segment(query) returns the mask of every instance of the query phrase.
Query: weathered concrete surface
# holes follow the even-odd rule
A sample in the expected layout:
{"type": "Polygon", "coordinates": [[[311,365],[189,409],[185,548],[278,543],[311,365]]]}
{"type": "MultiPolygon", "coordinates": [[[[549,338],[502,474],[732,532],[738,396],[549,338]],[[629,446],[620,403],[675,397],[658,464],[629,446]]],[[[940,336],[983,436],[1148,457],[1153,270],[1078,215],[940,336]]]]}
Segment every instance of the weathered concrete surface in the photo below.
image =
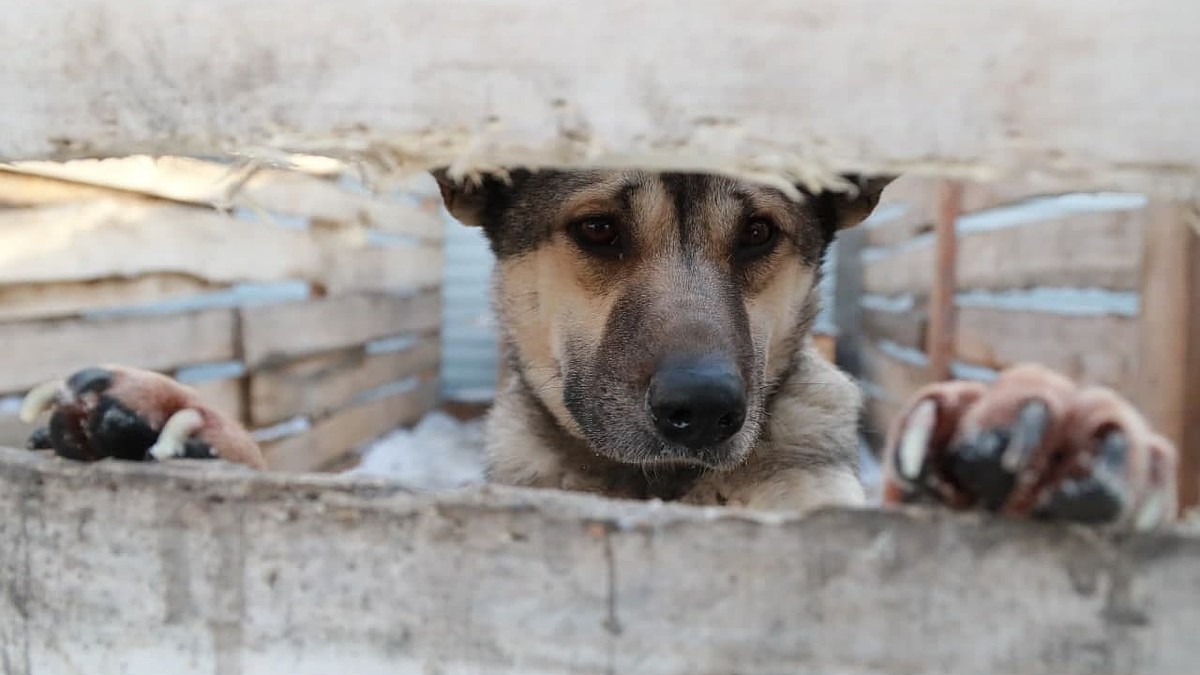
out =
{"type": "Polygon", "coordinates": [[[805,520],[774,520],[731,511],[625,503],[555,493],[494,489],[422,497],[389,483],[336,477],[258,474],[214,465],[79,465],[0,448],[0,671],[7,675],[35,673],[304,673],[692,673],[956,674],[1195,673],[1200,659],[1200,541],[1176,533],[1118,540],[1085,530],[1030,526],[940,515],[825,512],[805,520]]]}

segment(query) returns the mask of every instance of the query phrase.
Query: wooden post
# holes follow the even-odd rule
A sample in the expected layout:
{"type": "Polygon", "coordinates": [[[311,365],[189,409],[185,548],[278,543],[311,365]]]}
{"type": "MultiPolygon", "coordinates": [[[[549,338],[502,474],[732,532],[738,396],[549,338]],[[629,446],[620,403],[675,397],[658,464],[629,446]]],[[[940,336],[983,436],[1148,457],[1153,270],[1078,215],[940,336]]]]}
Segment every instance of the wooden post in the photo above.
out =
{"type": "Polygon", "coordinates": [[[929,318],[927,343],[930,377],[931,381],[942,381],[950,378],[950,367],[954,354],[955,330],[955,299],[957,251],[956,221],[961,211],[963,190],[960,181],[944,181],[939,184],[935,228],[935,272],[929,298],[929,318]]]}
{"type": "Polygon", "coordinates": [[[1197,206],[1161,203],[1148,207],[1140,292],[1140,359],[1139,406],[1158,430],[1173,440],[1180,452],[1179,495],[1181,509],[1200,504],[1200,322],[1200,235],[1187,221],[1199,217],[1197,206]]]}

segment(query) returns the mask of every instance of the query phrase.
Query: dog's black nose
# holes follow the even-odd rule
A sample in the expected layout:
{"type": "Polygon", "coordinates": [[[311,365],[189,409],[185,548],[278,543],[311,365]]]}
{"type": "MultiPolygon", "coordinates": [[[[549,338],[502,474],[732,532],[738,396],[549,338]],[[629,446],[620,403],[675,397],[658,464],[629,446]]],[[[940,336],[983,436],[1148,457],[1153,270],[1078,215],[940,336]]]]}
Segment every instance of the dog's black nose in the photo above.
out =
{"type": "Polygon", "coordinates": [[[669,441],[695,449],[721,442],[733,436],[743,425],[746,412],[746,396],[742,380],[733,363],[721,355],[702,354],[670,357],[661,364],[650,383],[647,399],[650,415],[660,433],[669,441]]]}

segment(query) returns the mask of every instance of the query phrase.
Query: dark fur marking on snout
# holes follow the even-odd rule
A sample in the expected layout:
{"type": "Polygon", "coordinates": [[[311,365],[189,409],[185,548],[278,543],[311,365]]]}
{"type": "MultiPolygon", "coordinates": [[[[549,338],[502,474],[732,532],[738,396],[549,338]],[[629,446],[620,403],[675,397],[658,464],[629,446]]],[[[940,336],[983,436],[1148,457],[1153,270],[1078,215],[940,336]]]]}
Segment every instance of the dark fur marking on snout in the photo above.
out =
{"type": "MultiPolygon", "coordinates": [[[[723,440],[710,447],[687,448],[665,438],[658,430],[645,403],[651,381],[662,364],[679,354],[708,354],[734,363],[750,407],[763,405],[763,398],[755,393],[761,388],[762,374],[756,366],[747,313],[733,281],[727,276],[707,274],[686,289],[668,289],[634,282],[616,302],[608,318],[600,346],[592,356],[581,348],[568,346],[564,377],[564,404],[590,442],[610,458],[633,462],[678,461],[717,465],[727,462],[733,440],[723,440]]],[[[690,266],[682,274],[698,274],[690,266]]],[[[758,415],[752,410],[745,418],[758,415]]]]}

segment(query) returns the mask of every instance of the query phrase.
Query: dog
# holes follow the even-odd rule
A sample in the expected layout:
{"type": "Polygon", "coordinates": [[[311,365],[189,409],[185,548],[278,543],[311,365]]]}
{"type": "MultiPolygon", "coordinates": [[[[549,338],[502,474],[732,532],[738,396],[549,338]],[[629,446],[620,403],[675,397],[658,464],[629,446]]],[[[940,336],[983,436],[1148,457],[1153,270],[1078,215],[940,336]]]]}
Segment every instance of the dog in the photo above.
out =
{"type": "MultiPolygon", "coordinates": [[[[848,190],[809,190],[797,185],[800,200],[782,189],[725,176],[628,170],[519,170],[462,181],[441,170],[434,172],[448,211],[463,224],[482,228],[496,257],[493,301],[506,352],[507,384],[498,394],[487,421],[488,478],[499,484],[588,492],[606,496],[801,513],[828,506],[861,506],[866,499],[857,468],[860,395],[855,382],[817,354],[810,340],[822,260],[838,233],[867,219],[891,179],[844,175],[848,190]]],[[[980,509],[1015,517],[1154,528],[1174,519],[1175,450],[1128,402],[1106,388],[1082,387],[1041,366],[1026,364],[1004,371],[994,383],[946,382],[919,390],[889,431],[883,460],[885,504],[930,503],[958,510],[980,509]]],[[[30,443],[73,459],[216,457],[264,469],[262,453],[243,428],[208,408],[178,382],[140,370],[110,366],[85,370],[30,392],[23,414],[28,419],[50,410],[49,424],[30,443]]]]}

